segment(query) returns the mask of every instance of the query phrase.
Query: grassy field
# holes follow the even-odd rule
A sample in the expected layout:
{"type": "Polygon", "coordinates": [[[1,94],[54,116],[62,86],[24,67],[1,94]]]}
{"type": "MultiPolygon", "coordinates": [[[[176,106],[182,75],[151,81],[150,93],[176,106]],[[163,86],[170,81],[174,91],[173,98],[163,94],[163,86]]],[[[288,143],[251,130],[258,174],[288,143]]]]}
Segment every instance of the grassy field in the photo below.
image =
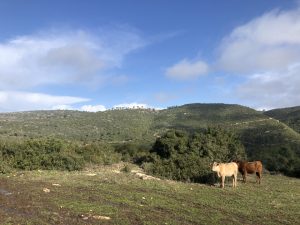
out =
{"type": "Polygon", "coordinates": [[[231,188],[231,181],[225,184],[225,189],[220,189],[217,185],[213,186],[201,184],[185,183],[163,180],[144,180],[138,177],[133,170],[129,172],[119,172],[124,166],[119,164],[114,166],[91,168],[84,171],[76,172],[44,171],[18,172],[0,176],[0,218],[1,224],[131,224],[273,224],[297,224],[300,220],[300,180],[283,176],[264,174],[261,185],[255,184],[255,176],[250,176],[246,185],[239,180],[237,189],[231,188]]]}

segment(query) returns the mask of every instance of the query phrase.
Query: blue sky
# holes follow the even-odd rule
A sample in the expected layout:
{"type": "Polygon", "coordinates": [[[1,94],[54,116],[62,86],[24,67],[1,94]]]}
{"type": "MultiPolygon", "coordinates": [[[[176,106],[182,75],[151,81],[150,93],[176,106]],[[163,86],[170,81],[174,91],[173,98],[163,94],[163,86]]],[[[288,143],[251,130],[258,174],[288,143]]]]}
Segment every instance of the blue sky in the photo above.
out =
{"type": "Polygon", "coordinates": [[[299,1],[275,0],[229,0],[225,1],[217,0],[204,1],[192,0],[181,1],[177,0],[170,1],[112,0],[108,1],[32,0],[9,0],[0,2],[0,112],[22,111],[46,109],[69,109],[91,111],[100,111],[119,106],[131,106],[140,105],[146,107],[162,108],[190,103],[230,103],[239,104],[259,109],[268,109],[300,105],[300,37],[300,5],[299,1]]]}

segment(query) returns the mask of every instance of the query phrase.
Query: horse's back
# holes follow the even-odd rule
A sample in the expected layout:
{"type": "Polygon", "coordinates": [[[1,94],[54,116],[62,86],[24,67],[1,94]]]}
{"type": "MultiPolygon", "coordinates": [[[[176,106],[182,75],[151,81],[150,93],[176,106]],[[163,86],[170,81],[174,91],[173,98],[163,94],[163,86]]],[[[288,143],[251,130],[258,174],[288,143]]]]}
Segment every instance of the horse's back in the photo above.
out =
{"type": "Polygon", "coordinates": [[[224,163],[222,164],[220,170],[221,168],[221,174],[223,174],[225,176],[231,176],[237,173],[238,169],[238,165],[234,162],[230,163],[224,163]]]}

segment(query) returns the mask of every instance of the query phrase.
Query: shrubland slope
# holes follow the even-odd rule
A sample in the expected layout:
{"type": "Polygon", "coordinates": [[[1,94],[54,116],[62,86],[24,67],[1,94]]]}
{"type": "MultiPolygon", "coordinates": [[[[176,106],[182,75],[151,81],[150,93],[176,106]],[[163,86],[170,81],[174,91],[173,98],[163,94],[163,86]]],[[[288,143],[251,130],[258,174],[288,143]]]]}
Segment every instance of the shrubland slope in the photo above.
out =
{"type": "Polygon", "coordinates": [[[295,106],[297,107],[293,107],[285,108],[275,109],[264,112],[264,114],[274,118],[282,122],[287,124],[290,127],[299,133],[300,133],[300,106],[295,106]]]}
{"type": "MultiPolygon", "coordinates": [[[[153,145],[155,139],[163,134],[170,129],[176,129],[190,131],[200,131],[208,127],[219,127],[236,133],[244,145],[249,159],[260,159],[267,163],[269,169],[275,170],[286,171],[281,165],[277,165],[278,162],[285,162],[284,165],[293,165],[293,168],[287,168],[287,171],[292,170],[300,170],[299,168],[294,168],[300,161],[300,134],[286,124],[279,121],[279,119],[283,121],[285,117],[283,114],[275,111],[263,113],[250,108],[239,105],[227,104],[189,104],[181,106],[171,107],[167,109],[158,111],[147,109],[134,109],[110,110],[103,112],[92,113],[75,111],[41,111],[10,113],[4,113],[0,114],[0,138],[5,139],[21,139],[45,137],[52,137],[72,141],[85,142],[85,143],[97,141],[108,143],[133,143],[153,145]]],[[[294,110],[290,110],[288,116],[294,113],[298,116],[296,107],[294,110]]]]}

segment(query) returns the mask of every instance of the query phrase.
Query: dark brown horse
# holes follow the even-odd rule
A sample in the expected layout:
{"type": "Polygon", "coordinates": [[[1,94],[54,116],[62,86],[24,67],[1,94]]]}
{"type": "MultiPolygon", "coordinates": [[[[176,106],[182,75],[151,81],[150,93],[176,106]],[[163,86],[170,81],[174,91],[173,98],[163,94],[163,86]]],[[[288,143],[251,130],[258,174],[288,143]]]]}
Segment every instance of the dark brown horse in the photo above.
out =
{"type": "Polygon", "coordinates": [[[256,182],[261,183],[262,171],[263,165],[262,167],[262,162],[260,161],[246,162],[248,161],[234,161],[237,163],[239,172],[241,173],[243,177],[243,181],[246,183],[247,174],[249,173],[250,174],[256,173],[256,182]]]}

